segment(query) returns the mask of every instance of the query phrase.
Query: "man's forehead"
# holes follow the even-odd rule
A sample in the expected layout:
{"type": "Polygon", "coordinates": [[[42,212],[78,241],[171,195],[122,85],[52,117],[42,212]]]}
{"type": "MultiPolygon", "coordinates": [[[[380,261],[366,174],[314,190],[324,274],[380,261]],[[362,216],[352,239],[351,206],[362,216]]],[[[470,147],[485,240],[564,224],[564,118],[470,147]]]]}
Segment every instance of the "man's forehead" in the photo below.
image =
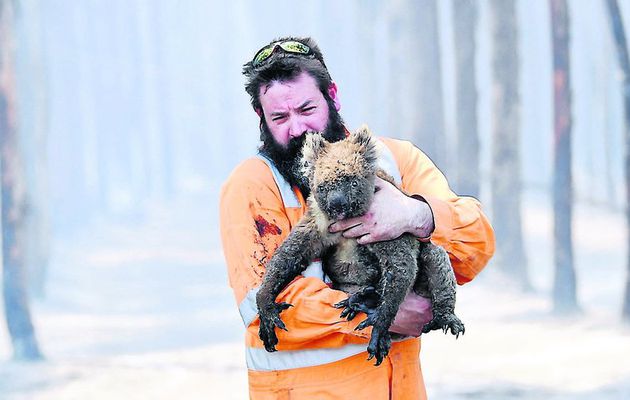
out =
{"type": "Polygon", "coordinates": [[[261,85],[259,94],[262,96],[266,94],[270,89],[278,86],[282,86],[287,90],[319,90],[316,80],[312,76],[306,72],[302,72],[292,79],[281,80],[279,79],[273,80],[265,85],[261,85]]]}
{"type": "Polygon", "coordinates": [[[294,107],[300,106],[307,102],[319,100],[322,95],[315,81],[310,75],[306,74],[305,76],[300,76],[295,79],[286,81],[273,81],[267,85],[260,87],[260,98],[262,104],[271,106],[278,105],[288,105],[294,107]]]}

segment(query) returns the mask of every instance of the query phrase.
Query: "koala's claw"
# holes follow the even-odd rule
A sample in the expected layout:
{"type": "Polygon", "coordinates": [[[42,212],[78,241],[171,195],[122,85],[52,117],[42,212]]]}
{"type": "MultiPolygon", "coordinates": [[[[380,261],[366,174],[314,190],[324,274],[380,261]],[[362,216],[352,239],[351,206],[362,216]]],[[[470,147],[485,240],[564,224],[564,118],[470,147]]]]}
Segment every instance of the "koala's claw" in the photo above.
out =
{"type": "Polygon", "coordinates": [[[259,338],[263,341],[266,351],[271,352],[275,352],[276,350],[275,346],[278,342],[277,336],[275,332],[273,322],[269,319],[265,318],[261,318],[259,330],[259,338]]]}
{"type": "Polygon", "coordinates": [[[347,298],[333,305],[334,308],[347,308],[349,305],[349,298],[347,298]]]}
{"type": "Polygon", "coordinates": [[[259,338],[263,341],[265,348],[268,352],[274,352],[278,350],[274,347],[278,344],[278,339],[275,330],[275,326],[286,331],[287,329],[279,314],[286,309],[293,306],[287,303],[282,303],[275,303],[266,309],[265,312],[259,314],[260,319],[259,338]]]}
{"type": "Polygon", "coordinates": [[[339,308],[344,308],[340,314],[340,318],[347,318],[348,321],[350,321],[355,318],[355,317],[359,311],[360,310],[356,310],[349,302],[348,299],[347,299],[334,305],[334,307],[339,308]]]}
{"type": "Polygon", "coordinates": [[[354,303],[348,299],[346,299],[334,305],[335,308],[343,308],[339,318],[347,318],[348,322],[354,319],[359,312],[363,312],[369,315],[374,312],[374,309],[366,307],[365,305],[361,304],[354,303]]]}
{"type": "Polygon", "coordinates": [[[367,314],[367,318],[359,324],[357,326],[354,330],[361,330],[366,328],[369,326],[374,326],[375,324],[379,319],[376,312],[372,312],[367,314]]]}
{"type": "Polygon", "coordinates": [[[458,338],[460,334],[465,334],[465,329],[464,325],[458,317],[453,314],[448,314],[446,315],[434,315],[433,319],[423,327],[422,332],[427,333],[433,330],[441,329],[445,334],[450,330],[452,334],[458,338]]]}
{"type": "Polygon", "coordinates": [[[374,287],[370,286],[359,292],[353,294],[346,299],[334,305],[335,308],[344,308],[340,315],[340,318],[347,318],[348,321],[352,320],[359,312],[363,312],[369,315],[373,313],[377,304],[379,297],[374,287]]]}
{"type": "Polygon", "coordinates": [[[376,358],[376,363],[373,365],[377,366],[381,364],[384,358],[389,352],[391,345],[391,337],[388,329],[382,327],[382,318],[379,317],[377,312],[374,311],[368,314],[367,318],[358,325],[354,330],[362,330],[369,326],[373,327],[370,340],[367,349],[369,355],[368,360],[376,358]]]}
{"type": "Polygon", "coordinates": [[[372,331],[372,335],[369,343],[367,349],[369,355],[368,360],[376,358],[375,367],[381,364],[383,360],[388,354],[391,347],[391,338],[389,332],[385,329],[374,327],[372,331]]]}

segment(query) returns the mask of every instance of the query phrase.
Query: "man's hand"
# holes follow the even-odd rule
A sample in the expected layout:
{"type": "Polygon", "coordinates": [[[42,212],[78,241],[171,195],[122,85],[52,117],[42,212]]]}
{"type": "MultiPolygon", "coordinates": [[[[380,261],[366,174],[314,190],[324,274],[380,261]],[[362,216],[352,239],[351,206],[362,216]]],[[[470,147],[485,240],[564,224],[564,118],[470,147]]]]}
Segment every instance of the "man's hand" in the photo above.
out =
{"type": "Polygon", "coordinates": [[[357,238],[358,244],[365,244],[394,239],[405,233],[411,233],[420,238],[428,238],[433,231],[434,225],[432,212],[428,204],[423,201],[410,197],[406,195],[389,182],[377,177],[375,182],[376,190],[372,203],[369,209],[363,216],[337,221],[328,228],[331,233],[343,231],[343,236],[349,238],[357,238]]]}
{"type": "Polygon", "coordinates": [[[417,337],[421,335],[424,325],[430,322],[433,318],[431,305],[431,301],[410,291],[401,304],[394,320],[389,330],[391,332],[402,334],[406,336],[410,336],[417,337]]]}

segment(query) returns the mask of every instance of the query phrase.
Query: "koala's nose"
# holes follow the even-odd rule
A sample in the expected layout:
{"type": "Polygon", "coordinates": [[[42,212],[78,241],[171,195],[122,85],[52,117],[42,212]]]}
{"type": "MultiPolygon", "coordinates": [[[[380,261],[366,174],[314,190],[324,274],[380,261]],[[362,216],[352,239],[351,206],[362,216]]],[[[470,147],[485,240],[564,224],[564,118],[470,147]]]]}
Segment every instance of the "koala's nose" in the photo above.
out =
{"type": "Polygon", "coordinates": [[[329,207],[339,213],[345,211],[348,207],[348,202],[346,198],[342,192],[334,192],[329,195],[328,199],[329,207]]]}

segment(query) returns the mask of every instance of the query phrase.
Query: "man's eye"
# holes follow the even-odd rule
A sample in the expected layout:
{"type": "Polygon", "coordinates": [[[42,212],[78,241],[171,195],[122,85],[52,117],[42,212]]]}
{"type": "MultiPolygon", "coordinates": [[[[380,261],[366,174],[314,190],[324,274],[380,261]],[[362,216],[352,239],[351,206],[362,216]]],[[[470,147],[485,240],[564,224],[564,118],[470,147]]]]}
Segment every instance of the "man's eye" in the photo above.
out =
{"type": "Polygon", "coordinates": [[[306,113],[311,111],[315,109],[317,107],[313,106],[312,106],[310,107],[305,108],[301,111],[305,113],[306,113]]]}
{"type": "Polygon", "coordinates": [[[273,116],[272,121],[276,122],[286,119],[286,117],[284,116],[276,116],[278,117],[274,117],[273,116]]]}

